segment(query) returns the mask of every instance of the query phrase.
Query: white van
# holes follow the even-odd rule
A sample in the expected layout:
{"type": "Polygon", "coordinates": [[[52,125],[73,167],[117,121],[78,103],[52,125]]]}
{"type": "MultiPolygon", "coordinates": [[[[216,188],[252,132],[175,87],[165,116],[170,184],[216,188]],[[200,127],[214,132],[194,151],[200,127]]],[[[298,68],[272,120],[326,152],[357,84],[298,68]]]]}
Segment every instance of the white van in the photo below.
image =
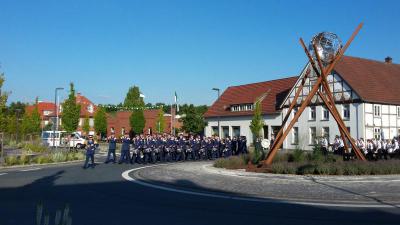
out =
{"type": "Polygon", "coordinates": [[[75,132],[70,135],[66,135],[66,131],[54,131],[56,132],[50,131],[43,131],[42,134],[42,142],[45,146],[52,147],[63,147],[80,148],[84,148],[86,140],[85,139],[81,137],[79,133],[75,132]]]}

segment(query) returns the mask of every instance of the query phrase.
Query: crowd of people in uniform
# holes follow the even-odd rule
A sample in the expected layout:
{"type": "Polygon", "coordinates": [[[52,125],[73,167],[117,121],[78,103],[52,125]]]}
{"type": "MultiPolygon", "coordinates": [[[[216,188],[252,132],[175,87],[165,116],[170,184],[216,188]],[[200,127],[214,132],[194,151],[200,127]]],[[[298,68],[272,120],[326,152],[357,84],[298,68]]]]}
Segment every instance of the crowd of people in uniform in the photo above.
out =
{"type": "MultiPolygon", "coordinates": [[[[117,138],[113,132],[107,139],[108,145],[108,151],[105,163],[128,163],[133,164],[137,163],[142,164],[162,162],[168,162],[206,160],[213,160],[222,157],[228,157],[233,155],[246,154],[248,150],[246,137],[220,138],[216,136],[210,137],[202,137],[198,135],[194,135],[186,136],[182,135],[176,136],[168,134],[138,135],[132,138],[126,133],[121,138],[117,138]],[[121,143],[120,156],[118,160],[116,154],[117,147],[117,143],[121,143]]],[[[94,166],[94,154],[97,147],[93,137],[89,137],[89,141],[87,142],[85,168],[89,167],[89,160],[91,161],[91,165],[94,166]]]]}
{"type": "MultiPolygon", "coordinates": [[[[354,141],[357,146],[364,154],[368,160],[372,160],[387,159],[396,157],[400,157],[400,148],[399,144],[400,140],[400,136],[390,139],[385,139],[387,140],[381,139],[382,140],[376,139],[368,139],[365,141],[362,137],[354,141]]],[[[346,153],[345,149],[345,145],[342,139],[337,135],[334,140],[332,144],[329,143],[326,137],[321,138],[320,142],[319,142],[323,152],[332,152],[335,154],[342,155],[346,153]],[[331,149],[328,148],[331,147],[331,149]]]]}

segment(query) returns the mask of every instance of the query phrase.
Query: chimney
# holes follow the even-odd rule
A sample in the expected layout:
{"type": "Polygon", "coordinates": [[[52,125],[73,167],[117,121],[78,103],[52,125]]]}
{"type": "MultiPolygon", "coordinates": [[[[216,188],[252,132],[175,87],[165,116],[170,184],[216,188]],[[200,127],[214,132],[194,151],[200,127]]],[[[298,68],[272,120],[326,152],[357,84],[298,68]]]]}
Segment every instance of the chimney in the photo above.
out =
{"type": "Polygon", "coordinates": [[[385,58],[385,63],[388,64],[392,64],[392,58],[389,56],[385,58]]]}

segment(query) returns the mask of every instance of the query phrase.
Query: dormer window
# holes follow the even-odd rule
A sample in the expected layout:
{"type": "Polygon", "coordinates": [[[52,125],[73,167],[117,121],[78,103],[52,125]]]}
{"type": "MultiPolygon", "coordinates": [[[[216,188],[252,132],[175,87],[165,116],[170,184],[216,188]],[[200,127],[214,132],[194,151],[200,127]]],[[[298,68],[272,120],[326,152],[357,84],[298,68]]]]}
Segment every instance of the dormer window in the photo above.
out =
{"type": "Polygon", "coordinates": [[[92,104],[90,104],[87,108],[87,110],[89,113],[93,113],[94,112],[94,108],[92,104]]]}
{"type": "Polygon", "coordinates": [[[252,111],[254,107],[254,105],[252,104],[235,104],[237,105],[233,105],[230,107],[232,112],[248,111],[252,111]]]}

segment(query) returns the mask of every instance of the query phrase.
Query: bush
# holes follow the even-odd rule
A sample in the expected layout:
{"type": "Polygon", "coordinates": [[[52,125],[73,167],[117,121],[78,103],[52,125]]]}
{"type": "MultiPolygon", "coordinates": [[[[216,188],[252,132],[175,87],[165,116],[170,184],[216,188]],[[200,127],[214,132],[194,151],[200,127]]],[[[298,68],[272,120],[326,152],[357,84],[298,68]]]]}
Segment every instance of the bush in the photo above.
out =
{"type": "Polygon", "coordinates": [[[37,153],[42,153],[47,151],[48,149],[48,148],[38,143],[34,144],[28,143],[24,145],[23,149],[37,153]]]}
{"type": "Polygon", "coordinates": [[[58,152],[54,152],[50,154],[51,161],[56,162],[63,162],[67,161],[67,153],[65,153],[61,151],[56,151],[58,152]]]}
{"type": "Polygon", "coordinates": [[[52,161],[51,157],[48,155],[39,155],[41,156],[37,156],[35,159],[35,163],[40,164],[42,164],[51,163],[52,161]]]}
{"type": "Polygon", "coordinates": [[[18,163],[18,158],[15,156],[8,156],[6,157],[5,158],[5,163],[7,166],[11,166],[19,164],[18,163]]]}
{"type": "Polygon", "coordinates": [[[306,158],[303,150],[302,150],[298,148],[296,148],[293,152],[288,154],[288,162],[304,162],[305,158],[306,158]]]}
{"type": "Polygon", "coordinates": [[[19,157],[18,164],[21,165],[25,165],[30,164],[31,160],[31,156],[24,154],[23,154],[19,157]]]}
{"type": "Polygon", "coordinates": [[[242,169],[246,167],[245,161],[243,157],[241,156],[232,156],[228,158],[222,158],[218,159],[214,162],[214,166],[218,168],[235,169],[242,169]]]}

